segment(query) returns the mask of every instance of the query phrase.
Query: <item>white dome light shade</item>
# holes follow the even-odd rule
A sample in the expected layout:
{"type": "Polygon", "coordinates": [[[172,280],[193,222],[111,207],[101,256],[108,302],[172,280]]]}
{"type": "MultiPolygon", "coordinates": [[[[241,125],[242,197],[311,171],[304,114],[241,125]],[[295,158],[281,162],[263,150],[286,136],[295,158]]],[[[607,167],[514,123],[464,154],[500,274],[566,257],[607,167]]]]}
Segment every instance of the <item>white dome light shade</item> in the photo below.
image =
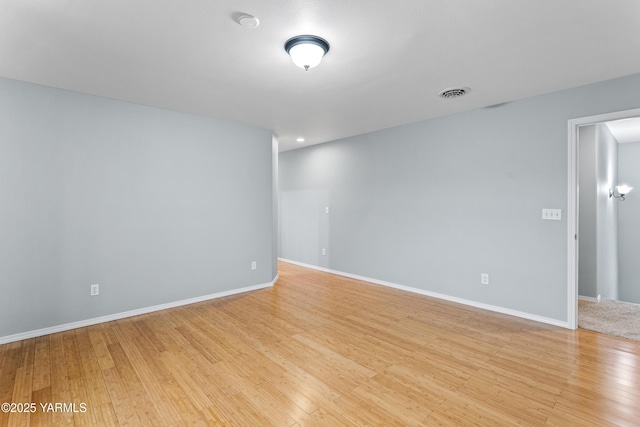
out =
{"type": "Polygon", "coordinates": [[[297,36],[290,39],[285,43],[285,49],[290,56],[295,65],[308,71],[309,69],[317,66],[321,61],[323,57],[329,50],[329,44],[323,39],[316,36],[306,35],[301,36],[297,36]]]}
{"type": "Polygon", "coordinates": [[[324,50],[320,46],[312,44],[299,44],[290,49],[289,53],[295,65],[306,70],[316,67],[321,61],[321,60],[324,55],[324,50]]]}
{"type": "Polygon", "coordinates": [[[623,196],[629,193],[629,192],[634,188],[627,185],[619,185],[621,186],[616,186],[616,190],[617,190],[619,194],[623,195],[623,196]]]}

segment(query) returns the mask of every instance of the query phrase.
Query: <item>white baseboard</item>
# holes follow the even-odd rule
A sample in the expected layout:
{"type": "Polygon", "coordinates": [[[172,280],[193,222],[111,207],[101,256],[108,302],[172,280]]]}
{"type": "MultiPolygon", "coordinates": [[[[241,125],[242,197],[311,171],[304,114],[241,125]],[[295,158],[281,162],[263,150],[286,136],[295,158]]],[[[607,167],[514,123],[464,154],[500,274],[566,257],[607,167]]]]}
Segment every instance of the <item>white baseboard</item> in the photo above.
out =
{"type": "Polygon", "coordinates": [[[316,266],[282,258],[278,258],[280,261],[316,270],[347,277],[362,281],[385,286],[431,297],[487,310],[543,323],[566,328],[569,328],[568,322],[558,320],[502,307],[478,302],[416,288],[375,279],[316,266]]]}
{"type": "Polygon", "coordinates": [[[142,308],[84,320],[41,329],[0,337],[0,345],[8,343],[37,337],[102,323],[154,312],[171,308],[187,305],[205,301],[257,290],[273,286],[279,278],[278,273],[271,282],[206,295],[168,303],[142,308]]]}
{"type": "Polygon", "coordinates": [[[590,297],[586,296],[583,296],[579,295],[578,298],[580,300],[588,301],[593,302],[598,302],[597,298],[590,297]]]}

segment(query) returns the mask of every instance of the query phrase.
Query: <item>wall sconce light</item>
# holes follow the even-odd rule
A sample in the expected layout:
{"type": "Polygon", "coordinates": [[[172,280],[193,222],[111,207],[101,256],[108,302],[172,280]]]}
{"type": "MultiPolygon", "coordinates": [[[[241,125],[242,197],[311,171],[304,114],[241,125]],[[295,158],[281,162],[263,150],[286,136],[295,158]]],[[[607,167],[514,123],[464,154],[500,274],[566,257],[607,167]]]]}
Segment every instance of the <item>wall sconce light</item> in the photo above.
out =
{"type": "Polygon", "coordinates": [[[320,63],[323,57],[330,49],[329,43],[325,40],[319,37],[311,35],[300,35],[292,38],[287,41],[284,46],[285,50],[291,57],[294,64],[301,68],[304,68],[306,72],[320,63]]]}
{"type": "Polygon", "coordinates": [[[612,197],[617,198],[624,202],[625,198],[625,195],[629,193],[629,192],[634,188],[627,185],[619,185],[614,188],[609,190],[609,195],[610,199],[612,197]]]}

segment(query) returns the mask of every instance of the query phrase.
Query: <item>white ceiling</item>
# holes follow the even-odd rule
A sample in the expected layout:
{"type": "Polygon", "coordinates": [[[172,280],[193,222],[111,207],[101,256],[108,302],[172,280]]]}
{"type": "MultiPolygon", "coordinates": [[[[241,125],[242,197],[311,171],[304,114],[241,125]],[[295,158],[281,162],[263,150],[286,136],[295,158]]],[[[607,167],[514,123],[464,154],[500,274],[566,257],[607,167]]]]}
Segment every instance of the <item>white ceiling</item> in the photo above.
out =
{"type": "Polygon", "coordinates": [[[618,143],[640,142],[640,118],[631,118],[608,122],[606,124],[618,143]]]}
{"type": "Polygon", "coordinates": [[[640,72],[640,2],[631,0],[267,0],[0,0],[0,76],[273,129],[283,150],[299,147],[294,139],[303,136],[308,145],[580,85],[640,72]],[[314,34],[327,39],[332,48],[318,67],[306,72],[294,66],[282,47],[287,39],[297,34],[314,34]],[[459,86],[470,86],[471,92],[463,98],[444,100],[436,95],[441,89],[459,86]],[[239,13],[253,14],[261,20],[257,29],[241,28],[233,18],[239,13]]]}

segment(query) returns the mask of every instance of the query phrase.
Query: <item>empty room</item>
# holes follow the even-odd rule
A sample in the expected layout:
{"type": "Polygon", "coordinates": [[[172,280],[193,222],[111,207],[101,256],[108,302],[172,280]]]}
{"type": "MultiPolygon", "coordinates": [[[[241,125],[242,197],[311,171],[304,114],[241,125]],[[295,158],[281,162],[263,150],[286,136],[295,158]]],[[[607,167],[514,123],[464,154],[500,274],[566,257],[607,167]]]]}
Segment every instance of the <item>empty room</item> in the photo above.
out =
{"type": "Polygon", "coordinates": [[[281,0],[68,0],[62,1],[0,0],[0,426],[432,426],[635,426],[640,420],[640,279],[636,264],[640,202],[640,3],[628,0],[602,1],[421,0],[393,1],[281,0]]]}

